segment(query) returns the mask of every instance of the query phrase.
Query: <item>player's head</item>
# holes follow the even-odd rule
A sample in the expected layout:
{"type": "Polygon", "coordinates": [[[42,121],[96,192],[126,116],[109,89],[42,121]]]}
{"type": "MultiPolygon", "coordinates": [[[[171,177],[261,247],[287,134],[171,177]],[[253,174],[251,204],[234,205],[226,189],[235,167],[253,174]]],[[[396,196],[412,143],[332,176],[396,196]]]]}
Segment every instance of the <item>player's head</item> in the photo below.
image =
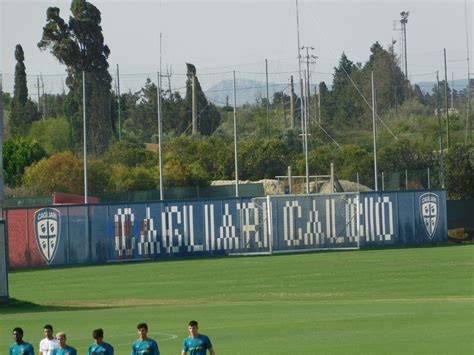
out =
{"type": "Polygon", "coordinates": [[[45,337],[49,338],[47,339],[52,339],[53,329],[52,325],[48,324],[44,325],[43,329],[45,337]]]}
{"type": "Polygon", "coordinates": [[[65,347],[67,338],[65,332],[60,332],[56,334],[56,339],[58,342],[60,347],[63,348],[65,347]]]}
{"type": "Polygon", "coordinates": [[[96,340],[101,340],[104,336],[104,334],[103,329],[100,328],[98,329],[93,330],[92,335],[93,339],[96,340]]]}
{"type": "Polygon", "coordinates": [[[140,338],[145,339],[147,338],[148,327],[146,323],[139,323],[137,326],[138,333],[140,337],[140,338]]]}
{"type": "Polygon", "coordinates": [[[196,337],[198,334],[198,322],[194,320],[191,320],[188,324],[188,329],[189,333],[192,337],[196,337]]]}
{"type": "Polygon", "coordinates": [[[22,341],[23,336],[23,332],[22,328],[18,327],[17,327],[13,329],[12,333],[14,340],[18,343],[22,341]]]}

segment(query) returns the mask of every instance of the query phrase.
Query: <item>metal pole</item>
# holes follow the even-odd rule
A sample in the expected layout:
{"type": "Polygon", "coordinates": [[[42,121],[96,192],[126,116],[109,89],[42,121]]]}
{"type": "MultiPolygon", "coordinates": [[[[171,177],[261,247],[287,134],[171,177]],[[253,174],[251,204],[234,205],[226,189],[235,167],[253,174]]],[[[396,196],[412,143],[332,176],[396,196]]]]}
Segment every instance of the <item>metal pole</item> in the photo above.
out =
{"type": "Polygon", "coordinates": [[[268,73],[268,62],[266,58],[265,60],[266,79],[266,95],[267,103],[266,101],[267,127],[267,136],[270,137],[270,133],[271,129],[270,127],[269,110],[270,110],[269,103],[269,92],[268,73]]]}
{"type": "Polygon", "coordinates": [[[4,192],[4,186],[3,165],[3,130],[4,126],[3,113],[3,94],[2,73],[0,73],[0,219],[3,219],[4,192]]]}
{"type": "Polygon", "coordinates": [[[443,143],[442,121],[441,116],[440,102],[439,85],[439,75],[437,70],[437,76],[436,74],[437,82],[437,111],[438,123],[439,139],[440,161],[440,177],[441,187],[444,188],[444,155],[443,148],[444,150],[443,143]]]}
{"type": "Polygon", "coordinates": [[[307,193],[309,193],[309,180],[307,152],[307,146],[305,145],[305,141],[307,138],[307,133],[305,130],[305,104],[303,88],[303,84],[301,64],[301,51],[299,29],[299,13],[298,0],[296,0],[296,9],[297,29],[297,33],[298,55],[298,62],[300,86],[300,97],[301,103],[300,107],[301,117],[301,122],[303,142],[303,148],[305,155],[305,160],[307,176],[307,193]]]}
{"type": "Polygon", "coordinates": [[[330,166],[330,178],[331,188],[331,192],[334,193],[335,180],[334,179],[334,165],[331,161],[330,166]]]}
{"type": "Polygon", "coordinates": [[[405,185],[407,191],[408,189],[408,173],[406,168],[405,170],[405,185]]]}
{"type": "Polygon", "coordinates": [[[378,191],[378,181],[377,160],[377,154],[376,133],[376,117],[375,96],[374,81],[373,70],[371,73],[372,97],[373,129],[373,135],[374,157],[374,169],[375,187],[375,191],[378,191]]]}
{"type": "Polygon", "coordinates": [[[449,117],[448,96],[447,89],[448,91],[447,77],[447,73],[446,54],[446,49],[444,49],[444,61],[445,77],[445,81],[444,85],[445,91],[445,102],[446,120],[447,140],[447,146],[448,150],[450,146],[450,138],[449,121],[449,117]]]}
{"type": "Polygon", "coordinates": [[[235,172],[235,192],[237,198],[239,195],[239,188],[238,167],[238,162],[237,135],[237,131],[236,110],[236,88],[235,69],[233,72],[233,91],[234,101],[233,114],[234,136],[234,150],[235,172]]]}
{"type": "MultiPolygon", "coordinates": [[[[306,193],[309,194],[310,192],[309,170],[308,153],[308,116],[305,112],[303,123],[304,122],[303,128],[304,130],[304,136],[303,134],[304,140],[304,147],[305,163],[306,183],[306,193]]],[[[306,102],[305,107],[307,110],[307,104],[306,102]]]]}
{"type": "Polygon", "coordinates": [[[384,171],[382,171],[381,174],[382,187],[382,191],[385,191],[384,184],[384,171]]]}
{"type": "Polygon", "coordinates": [[[289,194],[292,194],[292,173],[291,166],[288,166],[288,182],[289,190],[289,194]]]}
{"type": "Polygon", "coordinates": [[[427,171],[427,175],[428,185],[428,189],[431,189],[430,176],[430,169],[428,166],[427,171]]]}
{"type": "Polygon", "coordinates": [[[468,81],[467,92],[467,105],[465,135],[465,145],[467,145],[469,140],[471,136],[471,96],[470,73],[470,63],[469,40],[468,31],[467,8],[467,1],[465,0],[465,15],[466,37],[466,41],[467,63],[467,77],[468,81]]]}
{"type": "Polygon", "coordinates": [[[87,204],[88,202],[88,188],[87,179],[88,175],[87,160],[87,140],[86,111],[86,91],[85,76],[85,72],[83,69],[82,73],[83,85],[83,139],[84,169],[84,203],[87,204]]]}
{"type": "Polygon", "coordinates": [[[160,200],[164,200],[163,183],[163,170],[162,147],[162,128],[161,105],[161,74],[159,71],[157,74],[157,107],[158,129],[158,140],[159,164],[160,196],[160,200]]]}
{"type": "Polygon", "coordinates": [[[119,68],[119,64],[116,64],[117,85],[117,97],[118,115],[118,125],[119,141],[121,141],[121,116],[120,97],[120,79],[119,68]]]}

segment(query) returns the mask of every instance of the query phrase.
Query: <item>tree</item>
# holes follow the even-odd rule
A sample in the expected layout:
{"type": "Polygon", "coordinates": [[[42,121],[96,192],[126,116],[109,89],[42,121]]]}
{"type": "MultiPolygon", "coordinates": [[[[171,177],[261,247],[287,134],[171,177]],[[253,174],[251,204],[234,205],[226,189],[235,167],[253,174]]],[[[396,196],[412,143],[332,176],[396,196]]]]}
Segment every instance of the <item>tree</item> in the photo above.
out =
{"type": "Polygon", "coordinates": [[[42,147],[38,144],[21,137],[4,140],[3,147],[3,158],[4,178],[5,184],[11,187],[16,187],[21,185],[24,172],[27,167],[40,160],[46,156],[46,153],[42,147]]]}
{"type": "Polygon", "coordinates": [[[28,99],[28,94],[26,70],[24,62],[25,59],[23,50],[21,45],[17,44],[15,48],[15,58],[17,62],[15,68],[15,75],[14,94],[11,103],[10,128],[12,135],[24,135],[28,130],[31,124],[34,120],[38,119],[39,115],[33,102],[28,99]]]}
{"type": "Polygon", "coordinates": [[[88,146],[91,153],[100,153],[104,151],[113,137],[110,109],[111,105],[111,83],[112,79],[108,71],[109,66],[107,60],[110,53],[108,46],[104,44],[101,23],[101,13],[95,6],[85,0],[73,0],[70,9],[72,14],[67,24],[60,16],[60,10],[56,7],[50,7],[47,11],[47,22],[43,29],[43,36],[37,47],[43,50],[48,49],[62,64],[66,65],[68,74],[66,83],[70,90],[65,103],[65,112],[71,122],[75,148],[79,149],[82,144],[82,72],[86,72],[86,92],[88,139],[88,146]]]}
{"type": "Polygon", "coordinates": [[[445,185],[448,191],[448,197],[451,199],[470,199],[474,198],[474,145],[469,145],[465,146],[459,144],[451,146],[451,147],[445,157],[445,185]]]}
{"type": "Polygon", "coordinates": [[[72,148],[71,145],[71,129],[68,120],[64,117],[60,117],[56,118],[51,118],[34,122],[33,123],[27,136],[33,141],[40,142],[45,151],[50,155],[72,148]]]}
{"type": "Polygon", "coordinates": [[[186,95],[185,99],[188,115],[185,120],[190,124],[192,124],[192,88],[193,76],[195,79],[196,87],[198,131],[203,135],[210,135],[216,130],[220,123],[221,117],[219,112],[215,106],[207,99],[202,89],[196,74],[196,67],[192,64],[186,62],[187,70],[186,95]]]}

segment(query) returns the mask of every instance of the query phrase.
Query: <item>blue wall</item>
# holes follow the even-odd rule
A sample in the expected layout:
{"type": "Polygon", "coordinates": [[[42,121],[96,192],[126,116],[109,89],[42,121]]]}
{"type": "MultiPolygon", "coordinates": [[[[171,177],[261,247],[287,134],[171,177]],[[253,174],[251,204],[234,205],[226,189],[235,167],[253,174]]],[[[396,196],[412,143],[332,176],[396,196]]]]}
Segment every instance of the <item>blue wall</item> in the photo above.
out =
{"type": "MultiPolygon", "coordinates": [[[[46,264],[56,265],[90,263],[137,259],[158,259],[178,256],[223,255],[234,253],[275,252],[336,248],[349,248],[374,246],[442,243],[447,241],[446,195],[444,190],[374,193],[352,193],[313,195],[308,196],[298,195],[272,197],[269,211],[267,198],[234,198],[214,200],[168,201],[147,203],[76,206],[58,206],[30,211],[27,215],[33,225],[24,233],[31,243],[17,243],[10,237],[10,247],[30,245],[28,263],[23,265],[21,260],[11,260],[10,264],[16,267],[46,264]],[[43,233],[35,216],[47,211],[55,218],[42,221],[43,233]],[[50,260],[42,255],[38,243],[43,243],[43,249],[55,257],[50,260]],[[35,235],[37,250],[32,250],[31,244],[33,231],[35,235]]],[[[23,251],[15,250],[10,255],[24,255],[23,251]]]]}

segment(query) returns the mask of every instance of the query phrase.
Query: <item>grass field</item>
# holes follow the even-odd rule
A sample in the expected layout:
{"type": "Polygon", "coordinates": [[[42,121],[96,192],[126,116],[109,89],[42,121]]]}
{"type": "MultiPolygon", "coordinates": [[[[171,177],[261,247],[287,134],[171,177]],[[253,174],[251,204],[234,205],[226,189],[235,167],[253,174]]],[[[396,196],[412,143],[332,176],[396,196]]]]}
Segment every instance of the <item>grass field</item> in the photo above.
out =
{"type": "Polygon", "coordinates": [[[229,354],[474,354],[474,245],[461,246],[314,253],[271,256],[195,259],[88,266],[11,272],[9,276],[10,296],[15,299],[14,305],[0,307],[0,353],[4,355],[11,340],[11,328],[21,326],[25,331],[25,338],[37,348],[44,323],[52,323],[56,331],[64,330],[68,335],[68,342],[84,355],[90,342],[92,329],[102,327],[105,331],[105,339],[115,346],[116,354],[130,354],[130,344],[136,337],[136,323],[148,322],[151,337],[157,339],[162,354],[179,354],[182,340],[186,335],[187,322],[192,319],[199,320],[201,332],[210,336],[218,355],[229,354]]]}

